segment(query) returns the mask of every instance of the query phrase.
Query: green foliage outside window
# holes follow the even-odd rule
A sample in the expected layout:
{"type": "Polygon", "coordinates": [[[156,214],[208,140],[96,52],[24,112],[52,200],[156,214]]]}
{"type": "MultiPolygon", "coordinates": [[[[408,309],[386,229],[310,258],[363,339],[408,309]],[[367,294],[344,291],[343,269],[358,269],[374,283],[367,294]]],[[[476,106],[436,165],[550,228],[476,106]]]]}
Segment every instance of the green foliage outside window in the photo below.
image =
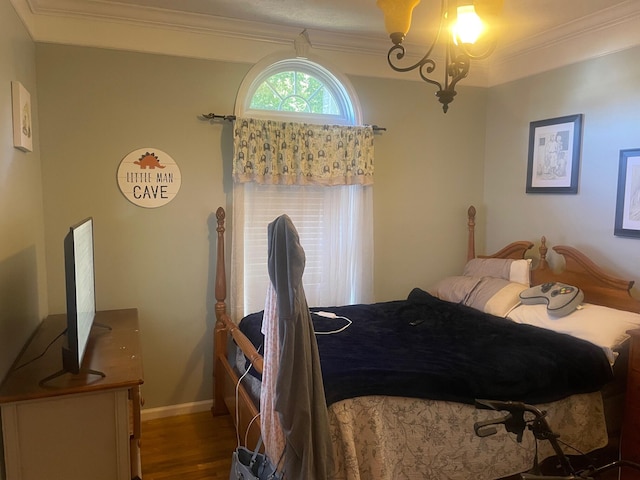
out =
{"type": "Polygon", "coordinates": [[[330,90],[319,80],[308,74],[297,71],[286,71],[269,76],[256,90],[251,100],[250,108],[254,109],[321,114],[341,114],[338,105],[330,90]]]}

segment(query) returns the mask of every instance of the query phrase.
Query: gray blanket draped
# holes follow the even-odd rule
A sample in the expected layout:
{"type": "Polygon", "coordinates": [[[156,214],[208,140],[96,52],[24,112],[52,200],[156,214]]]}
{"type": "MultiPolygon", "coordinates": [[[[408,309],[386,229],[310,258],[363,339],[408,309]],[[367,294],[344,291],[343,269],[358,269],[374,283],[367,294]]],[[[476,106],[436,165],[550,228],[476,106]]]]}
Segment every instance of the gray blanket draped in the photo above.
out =
{"type": "Polygon", "coordinates": [[[300,244],[297,230],[287,215],[282,215],[268,225],[268,271],[277,296],[279,336],[281,350],[279,371],[277,376],[275,409],[279,414],[286,441],[284,468],[286,478],[293,480],[324,480],[328,478],[328,470],[331,466],[331,444],[327,409],[317,344],[302,282],[305,263],[305,252],[300,244]]]}

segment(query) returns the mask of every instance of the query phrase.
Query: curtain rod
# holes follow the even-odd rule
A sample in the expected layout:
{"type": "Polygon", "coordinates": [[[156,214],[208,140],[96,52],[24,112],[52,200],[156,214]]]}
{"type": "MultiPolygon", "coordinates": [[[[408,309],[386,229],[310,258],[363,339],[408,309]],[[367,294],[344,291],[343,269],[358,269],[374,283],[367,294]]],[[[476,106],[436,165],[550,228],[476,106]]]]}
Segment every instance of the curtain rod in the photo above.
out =
{"type": "MultiPolygon", "coordinates": [[[[212,113],[207,113],[209,114],[202,114],[202,117],[206,119],[220,119],[224,120],[233,121],[236,119],[236,115],[220,115],[212,113]]],[[[386,127],[381,127],[377,125],[370,125],[374,132],[375,131],[386,131],[386,127]]]]}

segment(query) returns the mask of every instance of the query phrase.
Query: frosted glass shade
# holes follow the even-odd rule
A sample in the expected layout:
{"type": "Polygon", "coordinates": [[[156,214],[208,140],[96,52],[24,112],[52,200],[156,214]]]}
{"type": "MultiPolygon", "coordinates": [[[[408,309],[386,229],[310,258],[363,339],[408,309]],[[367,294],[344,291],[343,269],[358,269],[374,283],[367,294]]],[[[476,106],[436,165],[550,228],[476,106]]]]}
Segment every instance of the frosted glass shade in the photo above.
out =
{"type": "Polygon", "coordinates": [[[385,28],[390,35],[399,34],[406,35],[409,30],[411,24],[412,12],[414,8],[421,0],[377,0],[378,7],[383,11],[385,22],[385,28]]]}

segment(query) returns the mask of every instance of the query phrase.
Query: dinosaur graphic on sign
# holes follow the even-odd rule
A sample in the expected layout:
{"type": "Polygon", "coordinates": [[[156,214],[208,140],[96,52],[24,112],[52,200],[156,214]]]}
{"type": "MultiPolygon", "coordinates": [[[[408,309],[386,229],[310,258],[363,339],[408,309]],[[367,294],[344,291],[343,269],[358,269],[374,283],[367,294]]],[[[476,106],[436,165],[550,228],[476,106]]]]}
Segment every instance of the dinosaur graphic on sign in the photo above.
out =
{"type": "Polygon", "coordinates": [[[145,154],[141,156],[139,160],[133,162],[134,164],[139,165],[141,169],[146,169],[148,166],[150,169],[161,168],[165,168],[165,166],[160,164],[158,157],[153,153],[146,152],[145,154]]]}

